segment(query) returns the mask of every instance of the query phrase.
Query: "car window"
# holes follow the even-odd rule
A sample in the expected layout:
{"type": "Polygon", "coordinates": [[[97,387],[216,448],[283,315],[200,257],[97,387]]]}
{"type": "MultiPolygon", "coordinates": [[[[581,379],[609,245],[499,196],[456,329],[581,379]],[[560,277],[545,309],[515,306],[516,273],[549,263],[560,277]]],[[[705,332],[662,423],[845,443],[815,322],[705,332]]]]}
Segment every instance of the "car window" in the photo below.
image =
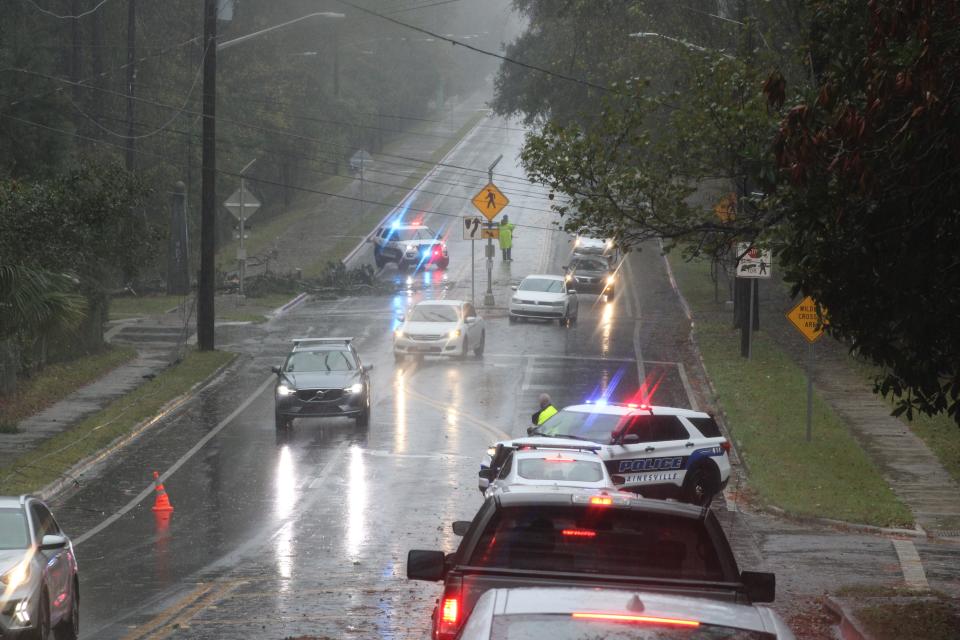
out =
{"type": "Polygon", "coordinates": [[[605,261],[597,259],[581,259],[577,260],[574,260],[569,267],[574,270],[604,271],[608,269],[608,263],[605,261]]]}
{"type": "Polygon", "coordinates": [[[776,636],[769,633],[701,623],[694,629],[648,623],[634,624],[620,620],[608,620],[600,618],[573,618],[570,613],[560,614],[521,614],[497,615],[493,617],[492,628],[489,638],[493,640],[538,640],[545,638],[556,640],[658,640],[774,640],[776,636]]]}
{"type": "Polygon", "coordinates": [[[27,522],[21,509],[0,509],[0,550],[24,549],[30,546],[29,534],[27,522]]]}
{"type": "Polygon", "coordinates": [[[560,293],[564,293],[564,286],[562,280],[538,278],[525,278],[521,283],[518,289],[525,291],[541,292],[560,293]]]}
{"type": "Polygon", "coordinates": [[[291,353],[288,359],[284,371],[289,372],[312,372],[345,371],[354,370],[357,366],[352,354],[348,351],[329,350],[321,351],[303,351],[291,353]]]}
{"type": "Polygon", "coordinates": [[[599,482],[604,478],[601,463],[597,461],[566,459],[555,456],[540,458],[526,458],[518,461],[518,475],[524,479],[535,480],[579,482],[599,482]]]}
{"type": "Polygon", "coordinates": [[[410,320],[416,322],[457,322],[459,319],[459,312],[456,306],[450,305],[418,305],[413,310],[410,316],[410,320]]]}
{"type": "Polygon", "coordinates": [[[572,572],[717,581],[724,581],[722,565],[704,520],[623,508],[605,509],[566,505],[531,505],[527,504],[500,508],[489,521],[473,551],[469,563],[474,566],[499,567],[527,570],[572,572]]]}
{"type": "Polygon", "coordinates": [[[506,460],[504,462],[498,475],[498,479],[504,479],[508,477],[511,471],[514,457],[512,454],[507,456],[506,460]]]}
{"type": "Polygon", "coordinates": [[[38,539],[42,539],[44,535],[59,535],[60,530],[52,515],[47,508],[42,505],[37,503],[33,503],[30,508],[36,532],[38,539]]]}
{"type": "Polygon", "coordinates": [[[608,443],[613,433],[625,420],[624,416],[613,414],[594,413],[582,411],[573,411],[564,409],[558,412],[537,429],[537,432],[545,435],[559,437],[568,436],[600,443],[608,443]]]}
{"type": "Polygon", "coordinates": [[[718,424],[713,416],[703,417],[689,418],[688,419],[701,433],[704,437],[723,437],[718,424]]]}
{"type": "Polygon", "coordinates": [[[628,434],[633,433],[640,435],[640,442],[659,442],[675,440],[688,439],[689,435],[686,429],[676,416],[660,416],[640,415],[632,418],[627,429],[628,434]]]}

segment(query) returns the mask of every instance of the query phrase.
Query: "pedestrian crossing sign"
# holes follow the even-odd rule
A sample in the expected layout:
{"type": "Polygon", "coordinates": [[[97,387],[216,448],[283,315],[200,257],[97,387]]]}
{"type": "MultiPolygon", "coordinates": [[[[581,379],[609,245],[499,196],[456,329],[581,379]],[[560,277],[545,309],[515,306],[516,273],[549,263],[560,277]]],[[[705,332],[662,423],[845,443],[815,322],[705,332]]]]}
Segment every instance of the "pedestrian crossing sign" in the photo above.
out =
{"type": "Polygon", "coordinates": [[[477,193],[472,200],[473,205],[491,222],[510,202],[503,193],[491,181],[477,193]]]}

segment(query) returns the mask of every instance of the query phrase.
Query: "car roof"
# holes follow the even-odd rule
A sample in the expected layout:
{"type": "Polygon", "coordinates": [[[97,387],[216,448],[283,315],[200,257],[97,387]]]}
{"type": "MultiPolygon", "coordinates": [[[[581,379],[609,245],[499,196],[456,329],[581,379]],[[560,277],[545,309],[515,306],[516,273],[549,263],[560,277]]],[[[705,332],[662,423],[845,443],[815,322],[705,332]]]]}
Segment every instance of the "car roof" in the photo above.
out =
{"type": "Polygon", "coordinates": [[[707,511],[695,505],[640,497],[630,493],[556,486],[550,487],[531,487],[531,491],[504,493],[496,497],[500,505],[504,507],[549,506],[574,506],[580,508],[591,508],[587,502],[575,502],[574,496],[616,496],[617,500],[614,504],[603,507],[613,509],[627,509],[700,520],[704,518],[707,511]]]}
{"type": "Polygon", "coordinates": [[[389,225],[387,228],[394,230],[403,229],[424,229],[429,230],[429,226],[422,224],[397,224],[395,225],[389,225]]]}
{"type": "Polygon", "coordinates": [[[524,277],[523,280],[534,279],[539,279],[558,280],[562,281],[566,278],[562,275],[546,274],[531,274],[524,277]]]}
{"type": "Polygon", "coordinates": [[[30,498],[27,496],[0,496],[0,509],[20,508],[25,501],[30,498]]]}
{"type": "Polygon", "coordinates": [[[617,415],[672,415],[690,418],[708,418],[711,416],[704,412],[688,409],[653,405],[645,408],[628,406],[620,403],[608,403],[604,404],[584,403],[586,404],[571,405],[564,407],[561,411],[574,411],[578,412],[617,415]]]}
{"type": "Polygon", "coordinates": [[[661,593],[607,589],[556,587],[527,588],[491,589],[484,597],[496,599],[493,610],[495,615],[552,614],[568,614],[576,612],[596,612],[695,620],[706,624],[758,631],[772,631],[776,628],[765,607],[694,597],[661,593]]]}

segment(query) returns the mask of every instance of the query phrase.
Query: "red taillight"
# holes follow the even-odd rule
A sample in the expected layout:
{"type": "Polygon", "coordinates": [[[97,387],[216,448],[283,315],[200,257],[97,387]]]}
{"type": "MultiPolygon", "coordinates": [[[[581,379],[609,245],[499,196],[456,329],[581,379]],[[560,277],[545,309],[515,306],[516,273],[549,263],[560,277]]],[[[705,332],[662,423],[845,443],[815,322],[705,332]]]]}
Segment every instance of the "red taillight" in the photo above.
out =
{"type": "Polygon", "coordinates": [[[594,538],[596,536],[596,532],[592,530],[580,529],[562,529],[562,535],[572,537],[594,538]]]}
{"type": "Polygon", "coordinates": [[[694,620],[679,619],[648,616],[605,613],[571,613],[573,618],[623,622],[635,622],[656,624],[683,627],[699,627],[701,622],[694,620]]]}
{"type": "Polygon", "coordinates": [[[457,624],[459,613],[459,603],[457,598],[444,598],[443,603],[441,621],[443,623],[450,623],[457,624]]]}
{"type": "Polygon", "coordinates": [[[593,505],[607,506],[613,504],[613,499],[609,497],[594,496],[590,498],[590,504],[593,505]]]}
{"type": "Polygon", "coordinates": [[[729,441],[724,440],[720,445],[724,452],[725,452],[729,453],[731,449],[731,445],[729,441]]]}

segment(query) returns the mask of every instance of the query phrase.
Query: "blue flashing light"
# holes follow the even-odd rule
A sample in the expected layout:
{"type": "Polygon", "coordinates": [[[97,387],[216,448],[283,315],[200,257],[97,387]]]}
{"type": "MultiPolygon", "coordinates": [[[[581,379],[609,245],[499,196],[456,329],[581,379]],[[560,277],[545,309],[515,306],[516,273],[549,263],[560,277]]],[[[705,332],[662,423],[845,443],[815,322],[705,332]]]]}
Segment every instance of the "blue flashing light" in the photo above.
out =
{"type": "Polygon", "coordinates": [[[606,398],[602,398],[598,400],[594,403],[598,406],[607,406],[608,402],[606,398]]]}
{"type": "Polygon", "coordinates": [[[395,229],[399,228],[400,224],[400,222],[399,220],[395,220],[392,224],[391,226],[394,230],[395,229]]]}

